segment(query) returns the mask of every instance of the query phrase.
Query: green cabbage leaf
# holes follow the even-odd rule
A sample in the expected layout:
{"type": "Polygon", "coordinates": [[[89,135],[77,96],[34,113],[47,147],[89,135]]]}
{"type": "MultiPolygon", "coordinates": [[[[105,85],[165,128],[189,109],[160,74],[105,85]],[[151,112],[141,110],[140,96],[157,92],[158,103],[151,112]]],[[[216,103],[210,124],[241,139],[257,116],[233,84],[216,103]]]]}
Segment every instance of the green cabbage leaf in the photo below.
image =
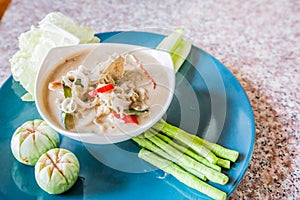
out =
{"type": "Polygon", "coordinates": [[[62,46],[89,43],[96,43],[101,42],[99,38],[95,37],[95,31],[89,27],[77,24],[70,18],[58,12],[51,12],[41,21],[37,27],[31,26],[30,30],[24,33],[19,36],[19,50],[14,54],[10,60],[12,74],[14,79],[20,83],[28,93],[25,94],[22,98],[23,101],[33,101],[35,81],[39,69],[44,59],[51,48],[62,46]]]}

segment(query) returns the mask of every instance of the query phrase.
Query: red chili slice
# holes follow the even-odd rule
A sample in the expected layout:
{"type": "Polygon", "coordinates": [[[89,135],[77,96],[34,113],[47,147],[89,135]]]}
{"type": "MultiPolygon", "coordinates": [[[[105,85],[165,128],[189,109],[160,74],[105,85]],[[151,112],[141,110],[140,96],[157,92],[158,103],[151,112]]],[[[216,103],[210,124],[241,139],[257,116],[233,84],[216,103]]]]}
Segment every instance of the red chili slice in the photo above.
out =
{"type": "Polygon", "coordinates": [[[125,124],[131,123],[136,124],[138,125],[139,123],[135,115],[129,115],[123,114],[123,117],[121,118],[121,115],[116,113],[114,113],[114,116],[119,119],[121,119],[125,122],[125,124]]]}
{"type": "Polygon", "coordinates": [[[97,88],[96,89],[89,92],[88,95],[88,96],[93,97],[97,95],[98,93],[102,93],[110,91],[113,89],[114,89],[114,85],[110,83],[110,84],[105,85],[101,87],[97,88]]]}

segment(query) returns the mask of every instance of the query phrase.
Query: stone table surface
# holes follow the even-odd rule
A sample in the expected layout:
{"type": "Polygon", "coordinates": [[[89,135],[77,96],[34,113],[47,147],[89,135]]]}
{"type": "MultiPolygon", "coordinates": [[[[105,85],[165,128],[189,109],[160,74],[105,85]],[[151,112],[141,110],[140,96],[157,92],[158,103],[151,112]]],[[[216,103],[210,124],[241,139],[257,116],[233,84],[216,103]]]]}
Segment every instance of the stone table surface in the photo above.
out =
{"type": "Polygon", "coordinates": [[[221,61],[237,78],[245,90],[250,100],[255,117],[256,129],[256,140],[252,160],[244,177],[237,189],[231,195],[230,199],[300,199],[300,83],[300,0],[251,0],[247,1],[233,0],[213,0],[199,1],[193,0],[185,1],[165,0],[167,1],[155,0],[150,1],[142,0],[111,0],[107,1],[85,0],[72,1],[30,0],[13,0],[0,23],[0,86],[11,75],[9,59],[18,49],[18,36],[29,29],[31,25],[36,25],[48,12],[59,11],[71,17],[78,23],[92,27],[97,32],[104,32],[120,30],[135,30],[145,28],[149,30],[171,30],[178,27],[184,27],[188,38],[192,40],[193,44],[203,49],[221,61]]]}

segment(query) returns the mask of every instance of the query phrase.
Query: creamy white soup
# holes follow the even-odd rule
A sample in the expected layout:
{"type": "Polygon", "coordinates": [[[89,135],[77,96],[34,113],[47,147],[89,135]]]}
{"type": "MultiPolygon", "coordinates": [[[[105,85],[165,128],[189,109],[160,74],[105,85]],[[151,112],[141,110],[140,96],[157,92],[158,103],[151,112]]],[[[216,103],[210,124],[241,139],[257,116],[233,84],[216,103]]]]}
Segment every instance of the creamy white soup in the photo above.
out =
{"type": "Polygon", "coordinates": [[[143,52],[120,54],[114,53],[95,65],[91,66],[85,60],[90,52],[86,51],[72,56],[56,67],[50,74],[45,82],[45,92],[43,96],[46,108],[53,121],[68,130],[73,132],[92,133],[102,133],[113,134],[117,132],[129,130],[147,123],[155,113],[162,109],[168,98],[170,81],[166,75],[168,73],[164,67],[160,66],[159,62],[152,57],[147,56],[143,52]]]}

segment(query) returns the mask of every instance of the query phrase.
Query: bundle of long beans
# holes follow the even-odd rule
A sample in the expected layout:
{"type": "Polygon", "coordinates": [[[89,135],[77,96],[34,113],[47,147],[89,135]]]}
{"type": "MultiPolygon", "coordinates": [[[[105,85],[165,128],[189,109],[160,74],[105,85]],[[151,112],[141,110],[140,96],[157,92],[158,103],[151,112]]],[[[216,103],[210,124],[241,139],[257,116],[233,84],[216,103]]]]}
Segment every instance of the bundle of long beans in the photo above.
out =
{"type": "Polygon", "coordinates": [[[221,171],[222,168],[230,169],[230,161],[235,162],[237,159],[239,154],[237,151],[231,150],[214,143],[205,140],[201,138],[169,124],[163,120],[161,120],[144,133],[131,139],[143,147],[137,155],[141,158],[175,177],[180,181],[193,188],[215,199],[226,199],[226,193],[210,185],[204,181],[208,180],[223,185],[227,183],[229,179],[227,175],[223,174],[221,171]]]}

